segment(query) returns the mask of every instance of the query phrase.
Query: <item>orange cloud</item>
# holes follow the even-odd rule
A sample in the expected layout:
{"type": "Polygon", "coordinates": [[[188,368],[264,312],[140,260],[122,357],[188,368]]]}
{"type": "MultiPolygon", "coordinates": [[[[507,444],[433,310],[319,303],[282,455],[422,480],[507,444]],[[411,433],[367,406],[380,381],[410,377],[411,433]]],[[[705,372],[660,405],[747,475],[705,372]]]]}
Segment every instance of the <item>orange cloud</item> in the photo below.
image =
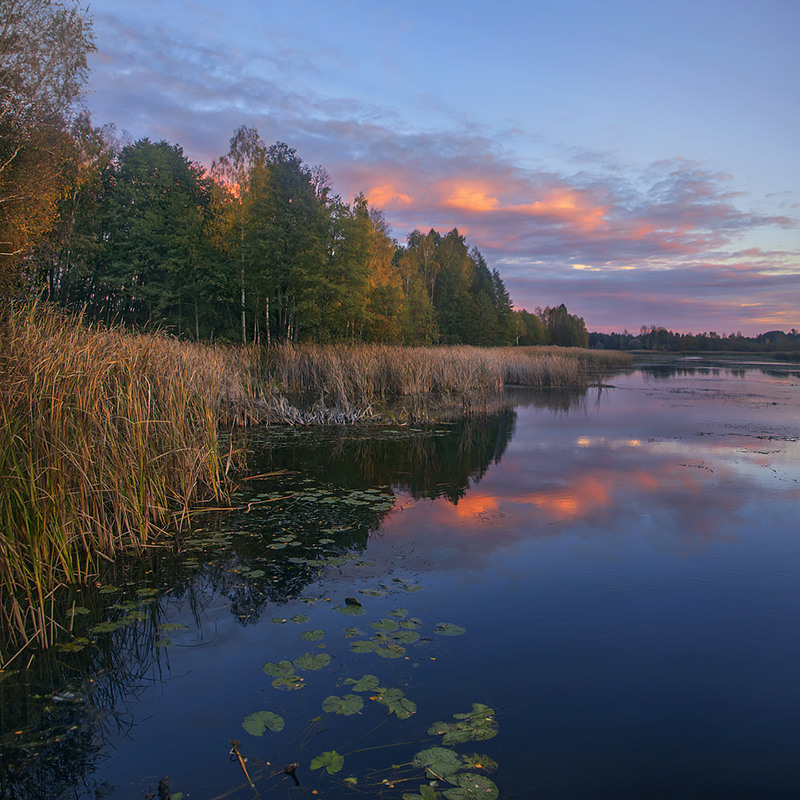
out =
{"type": "Polygon", "coordinates": [[[519,203],[503,204],[487,185],[478,183],[462,183],[451,189],[442,202],[443,206],[473,212],[505,212],[538,217],[547,217],[586,231],[593,231],[605,224],[609,206],[595,205],[587,194],[574,189],[560,187],[548,190],[543,198],[530,203],[519,203]]]}
{"type": "Polygon", "coordinates": [[[469,211],[489,211],[501,208],[498,198],[488,196],[482,188],[472,185],[465,185],[457,188],[444,200],[444,205],[469,211]]]}
{"type": "Polygon", "coordinates": [[[389,183],[385,183],[374,186],[365,193],[371,206],[375,207],[390,206],[396,206],[399,204],[407,205],[411,204],[412,199],[409,195],[399,191],[396,187],[389,183]]]}

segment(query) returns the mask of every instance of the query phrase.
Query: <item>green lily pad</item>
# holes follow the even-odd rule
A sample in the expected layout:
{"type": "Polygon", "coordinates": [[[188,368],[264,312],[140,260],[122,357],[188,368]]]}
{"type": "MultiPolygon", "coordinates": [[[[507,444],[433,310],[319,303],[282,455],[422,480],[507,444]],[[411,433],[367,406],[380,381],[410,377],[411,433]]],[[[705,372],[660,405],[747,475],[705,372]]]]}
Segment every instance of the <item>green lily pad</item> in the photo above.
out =
{"type": "Polygon", "coordinates": [[[402,796],[402,800],[436,800],[437,796],[436,790],[430,784],[423,784],[418,788],[420,789],[419,794],[409,793],[404,793],[402,796]]]}
{"type": "Polygon", "coordinates": [[[376,696],[369,698],[388,708],[390,714],[394,713],[399,719],[406,719],[416,713],[417,707],[415,702],[405,697],[403,691],[397,688],[386,688],[378,687],[376,696]]]}
{"type": "Polygon", "coordinates": [[[264,665],[263,670],[266,674],[274,678],[272,682],[273,687],[282,690],[289,691],[298,690],[304,688],[303,680],[300,676],[296,674],[294,664],[286,659],[278,663],[270,662],[264,665]]]}
{"type": "Polygon", "coordinates": [[[124,624],[117,621],[105,621],[95,625],[90,629],[92,633],[111,633],[125,626],[124,624]]]}
{"type": "Polygon", "coordinates": [[[426,769],[428,777],[444,780],[448,780],[462,768],[462,761],[458,754],[452,749],[440,747],[432,747],[419,752],[414,757],[412,762],[414,766],[426,769]]]}
{"type": "Polygon", "coordinates": [[[410,618],[401,621],[400,626],[405,629],[411,630],[415,630],[423,626],[423,622],[420,618],[410,618]]]}
{"type": "Polygon", "coordinates": [[[290,621],[296,624],[302,624],[308,621],[309,617],[306,615],[295,615],[290,618],[290,621]]]}
{"type": "Polygon", "coordinates": [[[458,636],[466,633],[466,629],[452,623],[440,623],[435,626],[433,633],[442,636],[458,636]]]}
{"type": "Polygon", "coordinates": [[[348,694],[342,697],[334,695],[327,696],[323,703],[322,707],[325,712],[348,716],[358,713],[363,708],[364,700],[360,695],[348,694]]]}
{"type": "Polygon", "coordinates": [[[267,729],[275,732],[279,732],[285,728],[285,720],[279,715],[269,711],[264,710],[250,714],[245,718],[242,724],[244,730],[254,736],[262,736],[267,729]]]}
{"type": "Polygon", "coordinates": [[[461,756],[465,768],[472,770],[475,769],[480,769],[487,773],[492,773],[496,771],[498,767],[498,763],[488,755],[476,753],[461,756]]]}
{"type": "Polygon", "coordinates": [[[484,704],[474,703],[472,711],[464,714],[454,714],[453,716],[457,721],[452,723],[442,722],[437,722],[428,729],[428,734],[443,735],[442,743],[446,745],[471,741],[490,739],[497,735],[498,726],[494,716],[494,710],[484,704]]]}
{"type": "Polygon", "coordinates": [[[335,751],[326,751],[312,760],[310,767],[312,770],[324,768],[330,774],[334,774],[342,770],[344,757],[335,751]]]}
{"type": "Polygon", "coordinates": [[[345,680],[345,684],[352,685],[353,690],[359,692],[376,690],[379,686],[379,680],[377,676],[370,674],[366,674],[358,680],[350,678],[345,680]]]}
{"type": "Polygon", "coordinates": [[[406,652],[405,648],[396,643],[388,643],[383,646],[375,646],[374,653],[383,658],[390,659],[398,659],[403,657],[406,652]]]}
{"type": "Polygon", "coordinates": [[[300,638],[306,641],[319,641],[325,637],[325,633],[322,629],[317,629],[312,631],[305,631],[300,634],[300,638]]]}
{"type": "Polygon", "coordinates": [[[377,622],[370,623],[370,625],[374,630],[382,632],[390,632],[398,630],[400,626],[396,620],[385,618],[377,622]]]}
{"type": "Polygon", "coordinates": [[[357,628],[353,627],[349,627],[344,629],[345,636],[349,639],[357,636],[361,636],[365,635],[364,632],[357,628]]]}
{"type": "Polygon", "coordinates": [[[410,592],[414,592],[422,590],[424,587],[420,585],[412,584],[405,584],[403,587],[405,591],[410,592]]]}
{"type": "Polygon", "coordinates": [[[368,653],[377,651],[378,646],[374,641],[368,641],[359,640],[351,642],[351,652],[358,653],[368,653]]]}
{"type": "Polygon", "coordinates": [[[491,779],[485,776],[474,773],[462,773],[457,776],[458,784],[458,788],[448,789],[444,790],[443,794],[447,800],[477,800],[478,797],[484,800],[495,800],[500,795],[497,787],[491,779]]]}
{"type": "Polygon", "coordinates": [[[325,667],[331,662],[331,656],[327,653],[320,653],[316,655],[309,653],[305,653],[293,661],[296,667],[305,671],[315,671],[325,667]]]}
{"type": "Polygon", "coordinates": [[[165,637],[157,640],[154,645],[155,647],[160,648],[166,647],[172,645],[172,641],[169,637],[165,637]]]}
{"type": "Polygon", "coordinates": [[[352,616],[362,615],[366,612],[363,606],[356,598],[347,598],[344,605],[336,607],[336,611],[341,614],[352,616]]]}
{"type": "Polygon", "coordinates": [[[88,608],[81,606],[76,606],[69,611],[69,615],[73,618],[77,615],[86,615],[90,613],[90,611],[88,608]]]}
{"type": "Polygon", "coordinates": [[[288,660],[283,660],[277,663],[273,662],[269,662],[263,666],[263,671],[268,675],[274,677],[288,677],[294,674],[294,666],[292,662],[288,660]]]}
{"type": "Polygon", "coordinates": [[[396,617],[402,619],[408,614],[408,609],[400,608],[395,610],[387,612],[389,616],[396,617]]]}

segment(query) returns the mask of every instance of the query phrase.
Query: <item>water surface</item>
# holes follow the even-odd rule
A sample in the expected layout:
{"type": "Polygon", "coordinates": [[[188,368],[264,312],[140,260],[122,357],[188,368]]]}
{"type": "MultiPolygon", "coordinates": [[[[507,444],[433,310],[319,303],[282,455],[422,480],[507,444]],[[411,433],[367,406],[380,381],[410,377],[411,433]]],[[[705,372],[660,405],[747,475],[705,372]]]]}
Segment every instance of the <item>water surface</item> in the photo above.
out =
{"type": "Polygon", "coordinates": [[[230,744],[237,739],[260,797],[400,797],[432,779],[410,763],[416,752],[442,743],[438,728],[479,703],[493,710],[498,732],[492,739],[454,744],[457,753],[487,756],[499,765],[490,776],[502,798],[794,798],[800,795],[800,529],[800,377],[790,367],[682,361],[639,368],[581,396],[517,393],[487,418],[425,430],[276,432],[253,439],[252,472],[233,512],[193,540],[191,556],[118,566],[93,597],[74,595],[73,636],[91,641],[5,677],[3,724],[6,796],[144,798],[168,774],[170,790],[192,798],[254,798],[230,744]],[[400,719],[377,693],[353,688],[366,673],[415,704],[417,712],[400,719]],[[285,728],[256,737],[241,727],[247,716],[264,709],[283,717],[285,728]],[[276,688],[263,666],[290,660],[300,689],[276,688]],[[328,697],[361,696],[364,708],[350,716],[322,711],[328,697]],[[312,759],[329,750],[345,755],[342,770],[333,775],[310,769],[312,759]],[[331,656],[320,669],[300,669],[303,654],[331,656]],[[96,625],[123,618],[128,624],[107,632],[96,625]],[[281,770],[296,761],[299,786],[281,770]]]}

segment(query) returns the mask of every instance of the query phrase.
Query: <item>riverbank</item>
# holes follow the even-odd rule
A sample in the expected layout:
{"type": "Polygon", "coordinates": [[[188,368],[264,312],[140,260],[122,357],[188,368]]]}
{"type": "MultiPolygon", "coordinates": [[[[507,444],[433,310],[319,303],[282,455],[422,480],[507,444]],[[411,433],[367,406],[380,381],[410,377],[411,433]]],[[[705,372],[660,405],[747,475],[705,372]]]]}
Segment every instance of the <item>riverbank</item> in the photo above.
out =
{"type": "Polygon", "coordinates": [[[4,317],[0,353],[0,619],[4,628],[18,632],[17,640],[48,646],[59,634],[46,610],[60,584],[85,582],[95,573],[98,560],[112,558],[118,551],[149,547],[166,534],[187,525],[193,509],[226,504],[233,471],[241,464],[241,456],[222,434],[229,427],[253,424],[385,423],[412,420],[420,399],[435,397],[469,414],[482,399],[510,384],[543,387],[586,386],[630,360],[626,354],[559,348],[407,348],[372,345],[332,346],[281,344],[268,349],[185,343],[163,335],[137,335],[117,329],[90,328],[51,309],[36,307],[15,310],[4,317]]]}

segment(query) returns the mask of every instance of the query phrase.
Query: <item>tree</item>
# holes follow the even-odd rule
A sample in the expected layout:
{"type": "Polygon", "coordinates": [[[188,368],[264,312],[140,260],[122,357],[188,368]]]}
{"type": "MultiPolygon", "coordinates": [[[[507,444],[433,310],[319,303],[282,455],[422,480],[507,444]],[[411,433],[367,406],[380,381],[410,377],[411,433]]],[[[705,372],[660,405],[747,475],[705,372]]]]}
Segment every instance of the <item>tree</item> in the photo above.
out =
{"type": "Polygon", "coordinates": [[[69,159],[68,115],[79,97],[87,76],[87,54],[94,50],[91,22],[76,4],[47,0],[0,0],[0,294],[9,294],[16,281],[22,256],[47,232],[54,222],[66,183],[64,168],[69,159]]]}
{"type": "Polygon", "coordinates": [[[198,272],[202,263],[204,220],[211,188],[202,168],[187,160],[180,146],[143,139],[121,150],[105,202],[105,229],[102,234],[107,243],[102,264],[103,271],[97,276],[96,289],[102,298],[108,312],[124,321],[140,326],[170,324],[177,333],[188,327],[199,337],[199,315],[201,299],[201,277],[198,272]],[[193,313],[185,316],[184,309],[187,304],[193,313]]]}
{"type": "MultiPolygon", "coordinates": [[[[266,147],[256,129],[240,125],[230,140],[229,152],[212,163],[211,176],[222,190],[215,193],[215,239],[219,249],[236,263],[238,275],[240,303],[241,333],[242,343],[247,343],[247,310],[248,278],[253,271],[252,254],[246,244],[248,229],[252,221],[251,208],[253,200],[251,189],[257,174],[264,169],[266,147]]],[[[269,338],[269,309],[267,296],[266,304],[267,334],[269,338]]]]}

